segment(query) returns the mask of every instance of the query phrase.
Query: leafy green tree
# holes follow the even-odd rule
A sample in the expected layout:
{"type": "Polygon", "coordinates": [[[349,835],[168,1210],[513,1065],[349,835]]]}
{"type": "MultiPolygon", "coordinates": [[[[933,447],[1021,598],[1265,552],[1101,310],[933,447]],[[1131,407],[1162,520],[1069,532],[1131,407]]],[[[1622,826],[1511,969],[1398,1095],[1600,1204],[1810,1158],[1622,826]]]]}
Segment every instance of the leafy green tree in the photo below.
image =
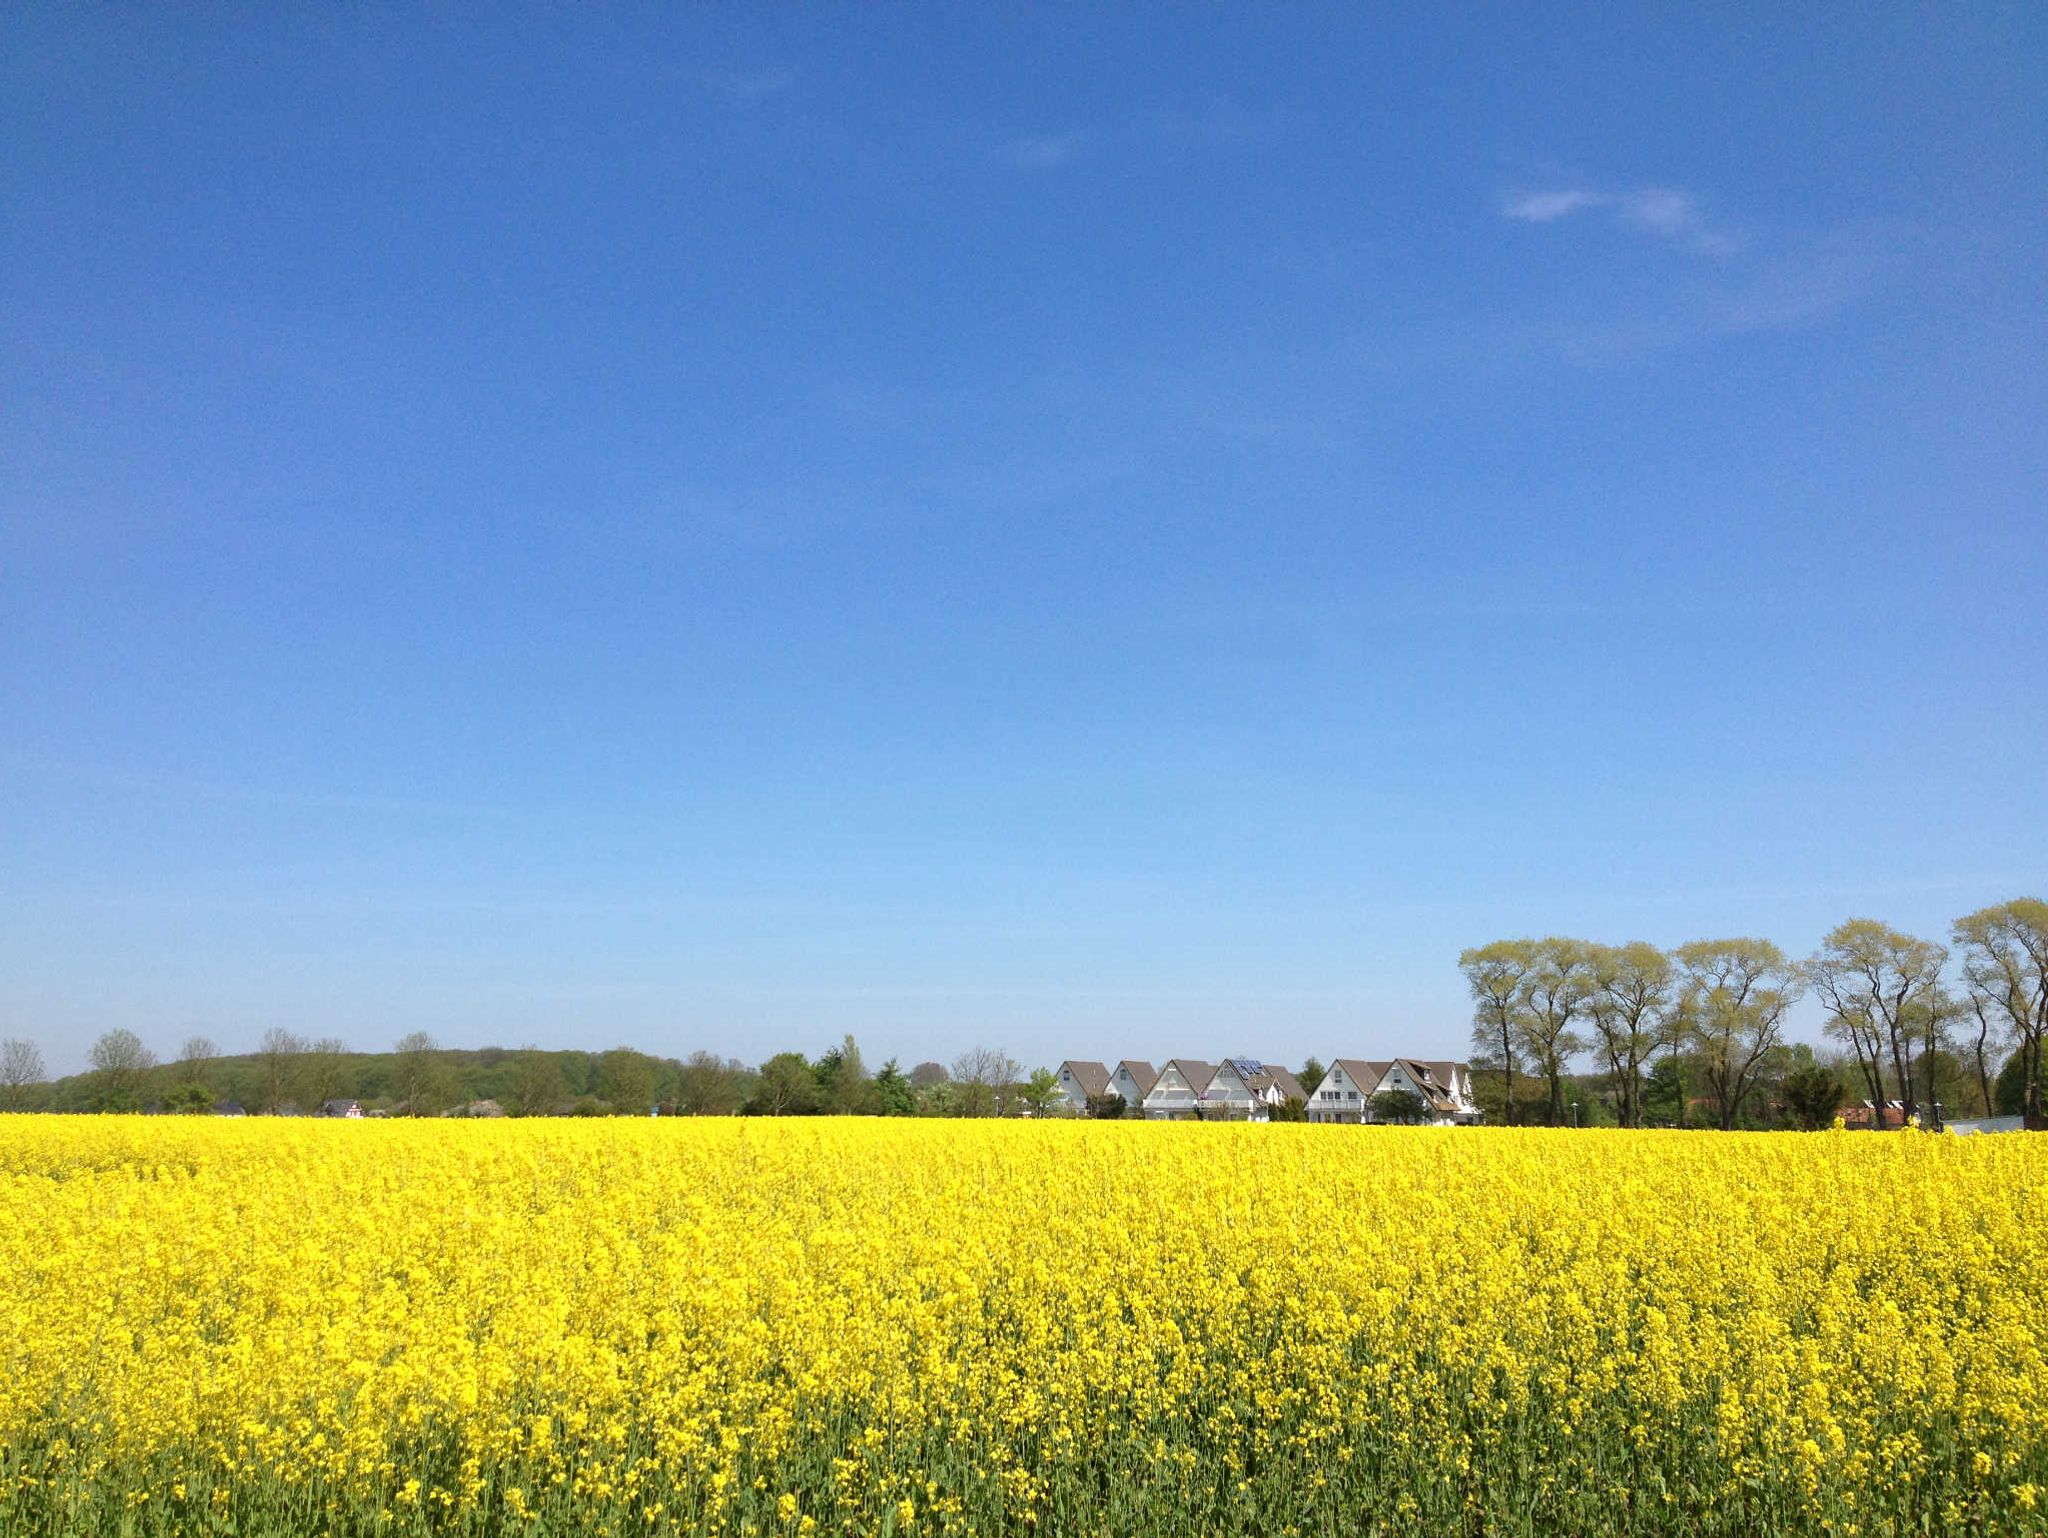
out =
{"type": "Polygon", "coordinates": [[[1967,1103],[1974,1097],[1976,1089],[1968,1068],[1962,1059],[1944,1045],[1923,1050],[1915,1062],[1915,1072],[1927,1095],[1923,1105],[1926,1127],[1939,1131],[1952,1114],[1967,1113],[1967,1103]]]}
{"type": "Polygon", "coordinates": [[[896,1059],[888,1059],[874,1078],[874,1090],[880,1113],[886,1116],[910,1116],[916,1112],[916,1093],[908,1076],[903,1073],[896,1059]]]}
{"type": "Polygon", "coordinates": [[[1716,1107],[1722,1130],[1733,1130],[1752,1088],[1781,1040],[1784,1018],[1799,994],[1800,970],[1787,962],[1780,948],[1766,939],[1742,938],[1696,942],[1680,947],[1674,954],[1684,976],[1678,1023],[1716,1107]]]}
{"type": "Polygon", "coordinates": [[[848,1033],[839,1046],[828,1050],[813,1067],[821,1111],[835,1115],[874,1115],[879,1109],[871,1080],[854,1037],[848,1033]]]}
{"type": "Polygon", "coordinates": [[[1053,1070],[1042,1067],[1032,1071],[1020,1092],[1022,1103],[1031,1115],[1042,1117],[1062,1108],[1067,1104],[1067,1098],[1053,1070]]]}
{"type": "Polygon", "coordinates": [[[1459,962],[1475,1004],[1472,1037],[1476,1067],[1496,1069],[1504,1078],[1503,1117],[1511,1125],[1515,1118],[1515,1084],[1518,1065],[1519,1026],[1529,977],[1536,966],[1535,941],[1505,940],[1461,952],[1459,962]]]}
{"type": "Polygon", "coordinates": [[[1320,1085],[1327,1072],[1326,1066],[1312,1056],[1306,1060],[1296,1076],[1305,1097],[1312,1096],[1320,1085]]]}
{"type": "Polygon", "coordinates": [[[1395,1088],[1377,1092],[1371,1097],[1370,1104],[1374,1120],[1381,1123],[1400,1125],[1419,1125],[1428,1118],[1428,1106],[1421,1096],[1410,1090],[1395,1088]]]}
{"type": "Polygon", "coordinates": [[[568,1095],[559,1063],[553,1055],[530,1046],[514,1054],[509,1081],[504,1096],[506,1109],[511,1115],[521,1117],[545,1116],[553,1113],[568,1095]]]}
{"type": "Polygon", "coordinates": [[[213,1092],[206,1084],[197,1080],[190,1080],[180,1085],[165,1097],[164,1108],[169,1113],[197,1115],[210,1113],[214,1100],[213,1092]]]}
{"type": "Polygon", "coordinates": [[[1829,1126],[1846,1095],[1844,1085],[1833,1071],[1816,1062],[1796,1069],[1785,1077],[1782,1092],[1787,1109],[1807,1131],[1829,1126]]]}
{"type": "Polygon", "coordinates": [[[90,1048],[89,1059],[94,1080],[93,1090],[98,1109],[105,1111],[126,1111],[135,1109],[147,1072],[155,1063],[155,1057],[133,1032],[125,1029],[115,1029],[102,1034],[90,1048]]]}
{"type": "Polygon", "coordinates": [[[816,1114],[818,1107],[817,1080],[811,1065],[799,1052],[785,1052],[773,1056],[760,1066],[755,1091],[746,1108],[748,1114],[775,1116],[816,1114]]]}
{"type": "Polygon", "coordinates": [[[677,1076],[676,1109],[680,1114],[702,1116],[728,1116],[738,1113],[746,1103],[748,1071],[738,1060],[720,1058],[709,1052],[697,1051],[683,1064],[677,1076]]]}
{"type": "Polygon", "coordinates": [[[1689,1092],[1687,1063],[1679,1053],[1669,1053],[1654,1064],[1646,1078],[1642,1108],[1646,1121],[1655,1125],[1685,1126],[1689,1092]]]}
{"type": "Polygon", "coordinates": [[[1307,1121],[1306,1103],[1303,1098],[1296,1096],[1287,1096],[1277,1105],[1272,1107],[1269,1112],[1269,1121],[1277,1123],[1303,1123],[1307,1121]]]}
{"type": "Polygon", "coordinates": [[[1121,1093],[1110,1091],[1101,1095],[1090,1097],[1087,1102],[1087,1114],[1093,1119],[1121,1119],[1126,1113],[1128,1106],[1121,1093]]]}
{"type": "Polygon", "coordinates": [[[2035,1104],[2048,1103],[2048,1081],[2037,1075],[2030,1092],[2025,1078],[2026,1060],[2022,1052],[2014,1050],[1998,1074],[1993,1085],[1993,1103],[1995,1114],[2003,1116],[2024,1116],[2030,1100],[2035,1104]]]}
{"type": "Polygon", "coordinates": [[[1683,1126],[1686,1122],[1686,1107],[1692,1098],[1692,1064],[1680,1051],[1670,1051],[1652,1064],[1647,1078],[1642,1083],[1642,1118],[1652,1126],[1683,1126]]]}
{"type": "Polygon", "coordinates": [[[656,1103],[660,1065],[649,1056],[631,1048],[620,1047],[604,1051],[599,1057],[598,1096],[612,1104],[617,1114],[646,1116],[656,1103]]]}
{"type": "MultiPolygon", "coordinates": [[[[924,1117],[951,1117],[971,1114],[963,1105],[963,1087],[955,1084],[948,1078],[929,1083],[917,1091],[917,1115],[924,1117]]],[[[986,1092],[975,1087],[978,1095],[986,1092]]]]}

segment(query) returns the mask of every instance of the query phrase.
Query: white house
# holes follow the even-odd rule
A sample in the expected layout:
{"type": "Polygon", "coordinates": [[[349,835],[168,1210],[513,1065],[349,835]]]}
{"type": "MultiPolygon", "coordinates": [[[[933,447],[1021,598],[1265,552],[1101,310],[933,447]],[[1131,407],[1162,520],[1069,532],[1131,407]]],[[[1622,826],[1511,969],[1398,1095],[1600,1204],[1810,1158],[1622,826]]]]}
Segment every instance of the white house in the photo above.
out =
{"type": "Polygon", "coordinates": [[[1146,1096],[1154,1086],[1159,1075],[1149,1062],[1140,1060],[1121,1060],[1110,1077],[1109,1092],[1121,1097],[1129,1113],[1136,1114],[1141,1112],[1146,1096]]]}
{"type": "Polygon", "coordinates": [[[1174,1059],[1163,1066],[1153,1086],[1142,1099],[1143,1113],[1147,1119],[1164,1119],[1191,1115],[1200,1108],[1203,1094],[1216,1071],[1213,1065],[1194,1059],[1174,1059]]]}
{"type": "Polygon", "coordinates": [[[1370,1120],[1370,1103],[1389,1067],[1390,1063],[1337,1058],[1333,1060],[1322,1081],[1305,1102],[1310,1122],[1356,1124],[1370,1120]]]}
{"type": "Polygon", "coordinates": [[[1472,1094],[1469,1064],[1455,1062],[1395,1059],[1380,1090],[1404,1088],[1420,1096],[1429,1110],[1429,1125],[1476,1124],[1481,1114],[1472,1094]]]}
{"type": "Polygon", "coordinates": [[[1272,1111],[1290,1097],[1302,1099],[1300,1084],[1288,1069],[1241,1057],[1226,1060],[1217,1067],[1204,1091],[1202,1102],[1205,1110],[1220,1112],[1223,1116],[1258,1121],[1268,1120],[1272,1111]]]}
{"type": "Polygon", "coordinates": [[[1478,1122],[1481,1114],[1473,1098],[1470,1067],[1466,1063],[1409,1059],[1358,1060],[1335,1058],[1323,1081],[1307,1101],[1308,1118],[1315,1122],[1359,1124],[1375,1121],[1371,1099],[1381,1092],[1399,1090],[1414,1094],[1424,1105],[1427,1125],[1466,1125],[1478,1122]]]}
{"type": "Polygon", "coordinates": [[[1103,1063],[1095,1061],[1067,1060],[1060,1065],[1057,1076],[1059,1085],[1073,1110],[1084,1115],[1089,1111],[1089,1101],[1106,1093],[1110,1082],[1110,1073],[1103,1063]]]}

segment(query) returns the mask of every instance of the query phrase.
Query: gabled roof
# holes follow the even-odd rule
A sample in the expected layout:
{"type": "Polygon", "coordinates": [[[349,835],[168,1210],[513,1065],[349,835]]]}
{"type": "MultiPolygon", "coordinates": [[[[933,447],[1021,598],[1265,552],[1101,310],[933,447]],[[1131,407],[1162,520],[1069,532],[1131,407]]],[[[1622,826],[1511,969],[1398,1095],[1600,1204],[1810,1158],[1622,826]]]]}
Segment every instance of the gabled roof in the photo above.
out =
{"type": "Polygon", "coordinates": [[[1236,1057],[1227,1059],[1217,1067],[1211,1081],[1212,1085],[1228,1072],[1255,1098],[1277,1088],[1281,1097],[1304,1098],[1298,1081],[1290,1071],[1278,1065],[1266,1064],[1250,1058],[1236,1057]]]}
{"type": "Polygon", "coordinates": [[[1283,1098],[1305,1100],[1299,1081],[1289,1069],[1275,1065],[1265,1065],[1263,1071],[1255,1076],[1249,1087],[1255,1092],[1269,1088],[1277,1089],[1283,1098]]]}
{"type": "MultiPolygon", "coordinates": [[[[1170,1060],[1162,1067],[1158,1078],[1163,1079],[1167,1070],[1177,1070],[1196,1096],[1203,1094],[1215,1073],[1215,1066],[1199,1060],[1178,1058],[1170,1060]]],[[[1153,1088],[1158,1087],[1156,1078],[1153,1088]]],[[[1152,1093],[1152,1089],[1148,1089],[1147,1094],[1152,1093]]]]}
{"type": "Polygon", "coordinates": [[[1426,1103],[1434,1110],[1441,1112],[1454,1112],[1458,1108],[1451,1098],[1449,1084],[1435,1073],[1432,1065],[1413,1059],[1398,1059],[1397,1061],[1409,1077],[1415,1081],[1426,1103]]]}
{"type": "Polygon", "coordinates": [[[1389,1062],[1348,1059],[1333,1059],[1331,1066],[1332,1071],[1341,1067],[1345,1074],[1359,1089],[1365,1097],[1375,1092],[1391,1065],[1389,1062]]]}
{"type": "Polygon", "coordinates": [[[1103,1095],[1107,1090],[1111,1074],[1104,1064],[1098,1061],[1067,1060],[1060,1065],[1062,1069],[1070,1074],[1086,1096],[1092,1098],[1103,1095]]]}
{"type": "Polygon", "coordinates": [[[1127,1059],[1119,1061],[1118,1070],[1127,1073],[1136,1085],[1140,1097],[1149,1092],[1158,1079],[1158,1072],[1148,1061],[1127,1059]]]}
{"type": "Polygon", "coordinates": [[[1237,1079],[1239,1083],[1249,1088],[1250,1082],[1262,1067],[1253,1060],[1241,1058],[1227,1058],[1214,1067],[1207,1084],[1203,1086],[1205,1093],[1227,1074],[1237,1079]]]}

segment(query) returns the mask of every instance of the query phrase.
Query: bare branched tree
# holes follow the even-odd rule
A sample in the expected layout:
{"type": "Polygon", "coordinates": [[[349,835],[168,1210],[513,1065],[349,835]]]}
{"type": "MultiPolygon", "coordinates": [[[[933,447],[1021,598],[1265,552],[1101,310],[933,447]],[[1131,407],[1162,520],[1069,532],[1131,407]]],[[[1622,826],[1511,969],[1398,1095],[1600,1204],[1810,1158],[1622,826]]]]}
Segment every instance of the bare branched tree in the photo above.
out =
{"type": "Polygon", "coordinates": [[[325,1037],[310,1043],[301,1057],[297,1076],[302,1107],[315,1111],[327,1101],[341,1096],[347,1077],[347,1045],[339,1038],[325,1037]]]}
{"type": "Polygon", "coordinates": [[[103,1110],[132,1110],[146,1073],[156,1063],[155,1056],[131,1030],[117,1029],[101,1034],[89,1051],[89,1061],[96,1080],[96,1096],[103,1110]]]}
{"type": "Polygon", "coordinates": [[[308,1044],[303,1038],[282,1027],[271,1027],[264,1032],[255,1055],[257,1062],[257,1110],[274,1113],[289,1101],[293,1092],[292,1082],[299,1057],[306,1052],[308,1044]]]}
{"type": "Polygon", "coordinates": [[[987,1116],[1007,1114],[1019,1079],[1023,1071],[1021,1064],[1001,1049],[977,1046],[957,1056],[951,1068],[951,1079],[961,1091],[960,1104],[964,1115],[987,1116]]]}
{"type": "Polygon", "coordinates": [[[31,1040],[10,1037],[0,1041],[0,1111],[19,1111],[28,1104],[28,1090],[45,1079],[45,1066],[40,1050],[31,1040]]]}
{"type": "Polygon", "coordinates": [[[397,1058],[394,1074],[394,1085],[398,1114],[412,1116],[431,1115],[441,1096],[443,1076],[434,1039],[425,1031],[414,1031],[401,1038],[394,1047],[397,1058]]]}

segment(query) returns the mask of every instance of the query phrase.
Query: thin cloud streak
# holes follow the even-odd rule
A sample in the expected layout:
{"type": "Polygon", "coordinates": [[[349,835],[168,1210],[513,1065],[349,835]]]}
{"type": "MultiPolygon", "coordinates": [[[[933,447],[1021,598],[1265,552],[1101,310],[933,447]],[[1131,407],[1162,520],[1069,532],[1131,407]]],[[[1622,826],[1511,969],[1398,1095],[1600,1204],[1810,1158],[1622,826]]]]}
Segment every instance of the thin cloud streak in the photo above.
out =
{"type": "Polygon", "coordinates": [[[1547,225],[1590,211],[1604,212],[1615,225],[1705,255],[1727,255],[1740,248],[1738,238],[1710,224],[1699,199],[1691,193],[1677,188],[1649,186],[1622,193],[1579,187],[1515,192],[1501,200],[1501,216],[1517,222],[1547,225]]]}
{"type": "Polygon", "coordinates": [[[1549,223],[1587,208],[1605,206],[1609,200],[1604,195],[1581,189],[1569,189],[1556,191],[1515,194],[1503,200],[1502,216],[1515,220],[1536,223],[1549,223]]]}

